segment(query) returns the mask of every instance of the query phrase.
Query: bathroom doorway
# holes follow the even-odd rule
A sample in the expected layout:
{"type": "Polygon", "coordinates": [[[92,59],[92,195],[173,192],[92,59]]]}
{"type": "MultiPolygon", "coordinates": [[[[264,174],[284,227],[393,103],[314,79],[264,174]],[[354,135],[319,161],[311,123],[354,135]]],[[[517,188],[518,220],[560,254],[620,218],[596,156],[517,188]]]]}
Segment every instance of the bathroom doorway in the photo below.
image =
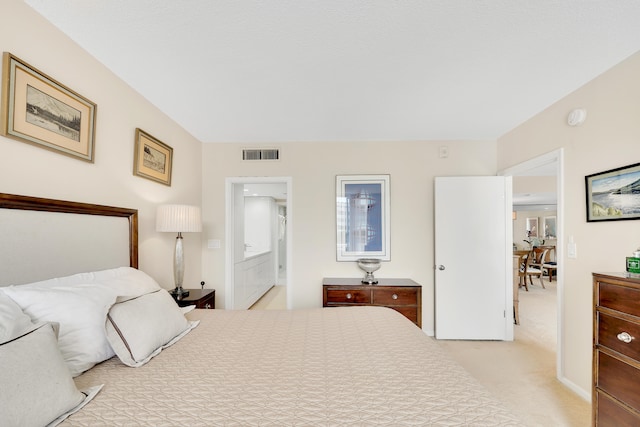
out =
{"type": "Polygon", "coordinates": [[[281,287],[286,294],[287,308],[291,308],[292,294],[290,287],[292,274],[291,264],[292,238],[291,177],[231,177],[226,179],[226,238],[225,251],[226,255],[225,306],[230,309],[247,309],[274,286],[281,287]]]}

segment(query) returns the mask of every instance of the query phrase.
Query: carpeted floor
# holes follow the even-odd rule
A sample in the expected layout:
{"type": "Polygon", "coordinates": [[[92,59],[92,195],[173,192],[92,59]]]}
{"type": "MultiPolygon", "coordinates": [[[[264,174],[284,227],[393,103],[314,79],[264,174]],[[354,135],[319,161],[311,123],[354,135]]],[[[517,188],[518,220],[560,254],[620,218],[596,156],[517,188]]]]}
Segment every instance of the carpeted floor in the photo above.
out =
{"type": "MultiPolygon", "coordinates": [[[[488,341],[438,341],[450,354],[500,400],[529,427],[582,427],[591,425],[591,405],[559,382],[556,378],[556,343],[557,337],[556,282],[549,283],[545,280],[546,289],[542,289],[538,281],[534,281],[535,285],[529,287],[529,292],[520,290],[520,325],[515,325],[515,342],[488,341]]],[[[286,305],[286,288],[282,286],[275,286],[250,309],[284,309],[286,305]]]]}
{"type": "Polygon", "coordinates": [[[556,343],[557,337],[556,282],[545,281],[546,290],[541,288],[538,281],[534,281],[535,286],[529,286],[529,293],[522,289],[519,294],[520,304],[520,325],[515,325],[515,338],[514,342],[476,341],[439,341],[442,347],[449,351],[451,355],[529,426],[572,426],[579,427],[591,425],[591,404],[556,380],[556,343]]]}

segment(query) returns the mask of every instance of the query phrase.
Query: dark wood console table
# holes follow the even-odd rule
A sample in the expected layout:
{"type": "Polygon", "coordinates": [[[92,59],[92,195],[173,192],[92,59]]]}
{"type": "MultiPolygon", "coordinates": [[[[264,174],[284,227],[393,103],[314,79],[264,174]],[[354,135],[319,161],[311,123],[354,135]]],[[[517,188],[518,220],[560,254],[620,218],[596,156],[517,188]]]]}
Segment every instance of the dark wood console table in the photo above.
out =
{"type": "Polygon", "coordinates": [[[378,284],[372,285],[361,283],[361,278],[323,278],[323,307],[330,307],[363,305],[382,306],[391,308],[399,312],[420,327],[422,315],[421,302],[421,285],[410,279],[399,278],[385,279],[378,278],[378,284]]]}

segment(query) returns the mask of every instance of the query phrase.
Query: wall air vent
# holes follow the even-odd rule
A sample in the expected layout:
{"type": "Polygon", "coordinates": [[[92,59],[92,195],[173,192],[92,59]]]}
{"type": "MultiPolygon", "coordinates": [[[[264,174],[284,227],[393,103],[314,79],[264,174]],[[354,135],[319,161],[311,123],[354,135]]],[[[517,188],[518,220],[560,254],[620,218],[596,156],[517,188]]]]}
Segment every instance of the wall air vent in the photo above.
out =
{"type": "Polygon", "coordinates": [[[269,148],[265,149],[242,149],[242,156],[243,160],[279,160],[279,149],[269,148]]]}

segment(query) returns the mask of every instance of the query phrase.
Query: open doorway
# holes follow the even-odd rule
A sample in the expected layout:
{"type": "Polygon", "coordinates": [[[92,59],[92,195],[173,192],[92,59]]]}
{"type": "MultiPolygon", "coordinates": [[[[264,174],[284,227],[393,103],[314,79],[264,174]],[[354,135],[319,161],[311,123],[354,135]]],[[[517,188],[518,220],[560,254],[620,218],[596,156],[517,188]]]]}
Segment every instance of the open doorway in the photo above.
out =
{"type": "MultiPolygon", "coordinates": [[[[553,242],[555,247],[555,256],[557,260],[556,279],[555,286],[549,286],[550,290],[555,288],[556,294],[555,320],[556,342],[555,348],[556,356],[556,375],[559,379],[563,378],[563,342],[562,327],[564,315],[563,310],[563,268],[562,264],[564,240],[563,231],[563,199],[564,179],[563,150],[559,149],[503,170],[499,175],[512,176],[514,192],[513,198],[514,210],[514,218],[521,217],[520,221],[526,221],[527,217],[532,220],[537,219],[538,230],[535,243],[540,244],[544,239],[546,243],[553,242]],[[541,186],[539,191],[535,190],[535,180],[548,183],[541,186]],[[553,224],[555,230],[545,231],[545,225],[553,224]],[[524,182],[523,186],[519,187],[517,182],[521,177],[524,182]],[[551,183],[550,192],[548,184],[549,180],[551,183]],[[555,215],[550,214],[555,211],[555,215]]],[[[514,243],[519,240],[533,240],[514,229],[514,243]]],[[[549,280],[544,277],[540,280],[549,280]]]]}
{"type": "Polygon", "coordinates": [[[275,286],[280,287],[286,295],[286,308],[291,308],[292,298],[290,288],[292,281],[291,257],[292,251],[292,224],[291,177],[236,177],[226,179],[226,243],[225,306],[229,309],[247,309],[275,286]]]}

